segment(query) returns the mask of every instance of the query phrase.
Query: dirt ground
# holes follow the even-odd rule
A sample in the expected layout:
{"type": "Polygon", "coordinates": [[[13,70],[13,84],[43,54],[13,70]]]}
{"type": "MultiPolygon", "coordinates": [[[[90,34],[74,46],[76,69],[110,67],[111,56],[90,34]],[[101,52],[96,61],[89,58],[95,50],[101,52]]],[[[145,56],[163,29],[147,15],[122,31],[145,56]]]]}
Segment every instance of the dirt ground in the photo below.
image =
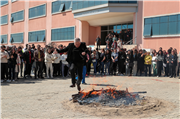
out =
{"type": "MultiPolygon", "coordinates": [[[[21,79],[19,81],[12,83],[5,83],[1,84],[1,118],[22,118],[20,119],[29,118],[39,118],[43,119],[48,118],[72,118],[77,119],[82,118],[86,119],[91,118],[92,119],[116,118],[120,119],[129,118],[127,113],[127,116],[110,116],[112,117],[97,115],[89,114],[83,111],[79,107],[75,110],[66,108],[64,106],[65,104],[70,102],[71,95],[77,93],[77,88],[70,88],[69,86],[71,82],[70,78],[56,78],[54,79],[42,79],[44,80],[26,79],[27,80],[21,79]]],[[[178,79],[162,77],[159,78],[155,77],[135,77],[113,76],[95,77],[91,76],[93,77],[86,78],[87,85],[81,85],[83,90],[91,90],[92,88],[97,89],[113,87],[122,90],[128,88],[129,92],[141,92],[145,91],[148,93],[143,93],[139,95],[141,95],[166,101],[170,104],[168,109],[164,106],[164,112],[157,110],[154,115],[147,113],[142,117],[148,119],[152,118],[165,119],[176,119],[180,118],[180,107],[179,103],[180,101],[179,94],[180,80],[178,79]],[[168,113],[163,113],[166,111],[168,113]]],[[[140,118],[136,115],[133,119],[136,118],[140,118]]]]}

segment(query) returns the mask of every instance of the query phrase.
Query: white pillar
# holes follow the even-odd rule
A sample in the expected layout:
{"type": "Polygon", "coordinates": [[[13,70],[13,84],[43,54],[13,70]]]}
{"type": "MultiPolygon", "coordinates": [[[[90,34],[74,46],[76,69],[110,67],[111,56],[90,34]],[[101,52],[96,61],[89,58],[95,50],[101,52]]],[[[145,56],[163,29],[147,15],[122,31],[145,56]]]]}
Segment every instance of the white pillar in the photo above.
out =
{"type": "Polygon", "coordinates": [[[137,12],[136,10],[135,17],[135,40],[134,44],[137,44],[137,12]]]}

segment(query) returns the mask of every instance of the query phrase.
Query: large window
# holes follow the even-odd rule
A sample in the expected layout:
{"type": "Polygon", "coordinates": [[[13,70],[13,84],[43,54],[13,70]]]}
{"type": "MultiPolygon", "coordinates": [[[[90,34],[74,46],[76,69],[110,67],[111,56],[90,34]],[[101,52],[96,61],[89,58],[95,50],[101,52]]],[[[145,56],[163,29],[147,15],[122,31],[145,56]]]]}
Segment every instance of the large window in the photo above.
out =
{"type": "Polygon", "coordinates": [[[13,43],[23,43],[24,37],[24,33],[17,33],[15,34],[11,34],[10,42],[13,43]]]}
{"type": "Polygon", "coordinates": [[[8,15],[4,15],[6,16],[2,16],[0,17],[1,23],[1,25],[8,24],[8,15]]]}
{"type": "Polygon", "coordinates": [[[0,35],[2,45],[3,43],[7,43],[7,35],[0,35]]]}
{"type": "Polygon", "coordinates": [[[11,14],[11,22],[23,21],[24,19],[24,10],[17,12],[11,14]]]}
{"type": "Polygon", "coordinates": [[[73,40],[75,37],[75,27],[65,27],[67,28],[63,28],[53,29],[51,31],[51,41],[67,40],[73,40]]]}
{"type": "Polygon", "coordinates": [[[46,15],[46,4],[38,6],[37,6],[29,9],[29,19],[41,17],[46,15]]]}
{"type": "Polygon", "coordinates": [[[126,4],[131,3],[137,3],[137,1],[129,1],[115,0],[116,1],[108,0],[99,0],[101,1],[95,0],[86,0],[82,1],[73,1],[73,10],[77,10],[80,9],[94,6],[103,4],[112,3],[117,3],[121,4],[126,3],[126,4]]]}
{"type": "Polygon", "coordinates": [[[162,16],[158,17],[146,18],[144,20],[144,36],[156,36],[171,35],[176,35],[180,34],[180,14],[177,14],[175,15],[162,16]]]}
{"type": "Polygon", "coordinates": [[[133,29],[133,23],[126,23],[128,24],[123,24],[113,25],[105,26],[101,26],[101,31],[103,32],[108,31],[109,33],[113,31],[119,33],[121,32],[119,31],[127,31],[129,29],[133,29]]]}
{"type": "Polygon", "coordinates": [[[1,0],[0,3],[1,1],[1,5],[0,6],[3,6],[8,4],[8,0],[1,0]]]}
{"type": "Polygon", "coordinates": [[[59,1],[56,1],[52,2],[52,13],[59,13],[63,11],[70,10],[72,7],[72,1],[68,0],[68,1],[57,0],[59,1]]]}
{"type": "Polygon", "coordinates": [[[46,34],[45,30],[40,30],[42,31],[37,31],[29,32],[28,35],[28,42],[41,42],[45,41],[45,38],[46,34]]]}

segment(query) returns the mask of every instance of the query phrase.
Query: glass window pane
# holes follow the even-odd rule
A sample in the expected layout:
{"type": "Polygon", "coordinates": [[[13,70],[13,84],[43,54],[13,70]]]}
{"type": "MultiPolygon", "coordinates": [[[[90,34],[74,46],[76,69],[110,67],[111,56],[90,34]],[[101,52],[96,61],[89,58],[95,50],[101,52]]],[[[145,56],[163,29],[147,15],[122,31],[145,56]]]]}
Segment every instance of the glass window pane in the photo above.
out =
{"type": "Polygon", "coordinates": [[[178,21],[178,34],[180,34],[180,21],[178,21]]]}
{"type": "Polygon", "coordinates": [[[121,25],[117,25],[117,29],[121,29],[121,25]]]}
{"type": "Polygon", "coordinates": [[[122,24],[122,29],[127,29],[127,24],[122,24]]]}
{"type": "Polygon", "coordinates": [[[159,17],[154,17],[156,18],[152,18],[152,23],[159,23],[159,17]]]}
{"type": "Polygon", "coordinates": [[[178,16],[178,21],[180,21],[180,13],[178,16]]]}
{"type": "Polygon", "coordinates": [[[160,17],[160,21],[161,23],[166,22],[168,22],[168,16],[162,16],[164,17],[160,17]]]}
{"type": "Polygon", "coordinates": [[[89,1],[89,7],[94,6],[94,1],[90,0],[92,1],[89,1]]]}
{"type": "Polygon", "coordinates": [[[148,24],[144,26],[144,36],[151,36],[151,24],[148,24]]]}
{"type": "Polygon", "coordinates": [[[133,24],[128,24],[128,29],[133,29],[133,24]]]}
{"type": "Polygon", "coordinates": [[[84,1],[83,4],[83,8],[87,8],[88,6],[88,1],[84,1]]]}
{"type": "Polygon", "coordinates": [[[178,26],[177,22],[170,22],[169,25],[169,32],[170,36],[172,34],[177,34],[177,24],[178,26]]]}
{"type": "Polygon", "coordinates": [[[152,18],[146,18],[144,22],[146,24],[151,24],[152,18]]]}
{"type": "Polygon", "coordinates": [[[169,21],[177,21],[177,15],[172,15],[170,16],[169,17],[169,21]]]}
{"type": "Polygon", "coordinates": [[[168,23],[160,23],[160,35],[167,35],[168,33],[168,23]]]}
{"type": "Polygon", "coordinates": [[[95,0],[95,4],[94,2],[95,5],[100,5],[100,1],[97,1],[95,0]]]}
{"type": "Polygon", "coordinates": [[[159,25],[159,24],[153,24],[152,27],[152,35],[160,35],[160,33],[159,30],[160,32],[159,25]]]}

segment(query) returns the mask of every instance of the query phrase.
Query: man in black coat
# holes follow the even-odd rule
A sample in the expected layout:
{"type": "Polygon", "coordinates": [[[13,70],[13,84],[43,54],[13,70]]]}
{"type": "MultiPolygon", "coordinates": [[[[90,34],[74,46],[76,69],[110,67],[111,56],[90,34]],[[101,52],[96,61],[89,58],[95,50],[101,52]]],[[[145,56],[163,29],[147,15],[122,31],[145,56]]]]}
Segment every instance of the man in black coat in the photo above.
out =
{"type": "Polygon", "coordinates": [[[70,65],[70,68],[72,80],[72,85],[69,87],[75,87],[75,84],[77,84],[77,88],[80,92],[81,89],[80,84],[82,80],[82,73],[84,64],[83,63],[85,59],[85,56],[88,51],[88,50],[85,43],[80,41],[80,38],[75,38],[74,43],[69,43],[69,45],[65,48],[58,51],[59,53],[68,52],[67,61],[70,65]],[[77,71],[78,73],[78,79],[76,83],[75,74],[77,71]]]}
{"type": "Polygon", "coordinates": [[[174,52],[175,51],[172,51],[169,57],[169,63],[170,73],[170,77],[171,79],[174,75],[174,79],[176,77],[175,73],[175,69],[177,61],[177,57],[174,52]]]}
{"type": "Polygon", "coordinates": [[[125,66],[126,54],[122,48],[121,48],[119,52],[118,53],[118,70],[119,74],[123,75],[124,72],[125,74],[125,66]]]}
{"type": "Polygon", "coordinates": [[[144,68],[144,59],[145,55],[143,54],[142,50],[140,50],[138,55],[137,58],[137,74],[136,74],[137,76],[139,69],[140,71],[140,76],[142,76],[142,72],[144,68]]]}
{"type": "Polygon", "coordinates": [[[34,58],[33,56],[33,52],[31,51],[31,47],[32,46],[28,45],[27,49],[24,53],[23,59],[24,57],[25,68],[24,77],[25,79],[27,74],[30,78],[31,76],[30,77],[31,71],[31,69],[34,58]]]}

